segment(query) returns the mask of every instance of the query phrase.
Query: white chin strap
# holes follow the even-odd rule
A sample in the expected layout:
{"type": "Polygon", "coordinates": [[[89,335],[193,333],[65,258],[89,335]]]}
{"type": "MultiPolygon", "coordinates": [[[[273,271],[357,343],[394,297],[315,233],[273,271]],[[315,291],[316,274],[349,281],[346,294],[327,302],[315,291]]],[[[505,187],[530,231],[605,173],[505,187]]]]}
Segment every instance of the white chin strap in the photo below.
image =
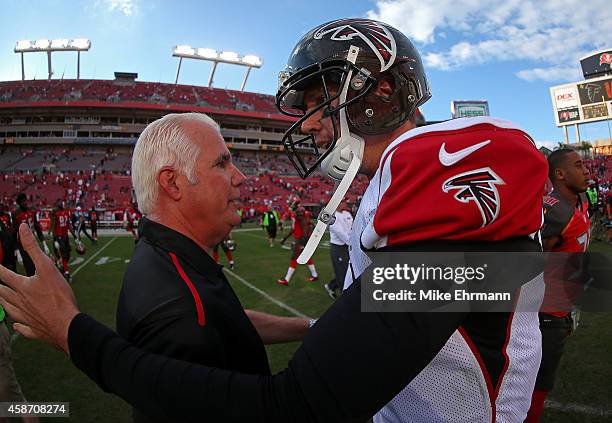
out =
{"type": "MultiPolygon", "coordinates": [[[[302,252],[296,261],[300,264],[305,264],[312,257],[328,226],[333,223],[333,216],[343,198],[346,194],[361,165],[364,147],[364,140],[350,132],[346,115],[346,107],[339,110],[340,132],[340,137],[337,141],[333,151],[321,163],[321,169],[326,175],[339,182],[329,202],[319,214],[316,226],[302,252]]],[[[345,103],[353,71],[351,69],[346,78],[339,100],[340,104],[345,103]]],[[[347,60],[354,64],[360,49],[352,45],[347,56],[347,60]]]]}

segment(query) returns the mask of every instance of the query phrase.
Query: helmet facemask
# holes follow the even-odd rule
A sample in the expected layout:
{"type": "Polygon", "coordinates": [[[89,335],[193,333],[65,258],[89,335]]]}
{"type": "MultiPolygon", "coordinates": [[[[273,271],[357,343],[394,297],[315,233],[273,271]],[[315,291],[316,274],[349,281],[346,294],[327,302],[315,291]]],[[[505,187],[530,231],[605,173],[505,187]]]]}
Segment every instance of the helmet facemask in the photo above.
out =
{"type": "MultiPolygon", "coordinates": [[[[299,72],[296,77],[297,81],[281,92],[277,99],[280,111],[284,106],[299,107],[297,103],[288,104],[288,101],[283,99],[293,97],[298,100],[301,94],[295,89],[300,87],[299,83],[312,78],[322,78],[324,96],[317,106],[308,111],[302,106],[304,116],[285,133],[284,142],[288,156],[302,177],[307,177],[319,164],[325,174],[338,182],[332,198],[319,214],[316,226],[297,261],[301,264],[306,263],[311,257],[323,236],[328,225],[332,223],[334,213],[347,192],[361,165],[364,149],[364,140],[350,131],[346,107],[366,95],[375,81],[367,70],[354,67],[360,48],[351,46],[348,52],[344,70],[340,74],[340,81],[337,92],[332,94],[326,81],[325,75],[328,71],[321,69],[310,73],[308,77],[299,78],[299,72]],[[330,144],[322,154],[318,151],[314,135],[310,134],[293,142],[293,133],[306,119],[324,109],[324,115],[330,116],[334,133],[330,144]],[[307,168],[295,146],[309,142],[317,155],[313,166],[307,168]],[[349,89],[360,92],[347,101],[349,89]]],[[[303,93],[300,99],[303,105],[303,93]]],[[[338,71],[331,66],[332,71],[338,71]]]]}
{"type": "Polygon", "coordinates": [[[283,139],[284,148],[290,160],[302,178],[306,178],[320,166],[324,173],[337,181],[341,180],[350,160],[346,146],[352,145],[352,153],[362,155],[363,151],[362,139],[351,133],[346,115],[346,108],[362,99],[374,85],[375,80],[367,69],[361,69],[354,65],[359,49],[355,48],[354,58],[344,59],[333,58],[307,67],[292,75],[288,72],[282,72],[279,76],[279,93],[277,97],[277,107],[283,114],[300,118],[286,132],[283,139]],[[316,144],[315,134],[304,134],[300,132],[303,123],[312,116],[322,112],[322,119],[330,118],[333,132],[329,145],[316,144]],[[305,94],[309,89],[322,90],[321,97],[310,111],[305,108],[305,94]],[[345,150],[344,154],[338,155],[341,149],[345,150]]]}

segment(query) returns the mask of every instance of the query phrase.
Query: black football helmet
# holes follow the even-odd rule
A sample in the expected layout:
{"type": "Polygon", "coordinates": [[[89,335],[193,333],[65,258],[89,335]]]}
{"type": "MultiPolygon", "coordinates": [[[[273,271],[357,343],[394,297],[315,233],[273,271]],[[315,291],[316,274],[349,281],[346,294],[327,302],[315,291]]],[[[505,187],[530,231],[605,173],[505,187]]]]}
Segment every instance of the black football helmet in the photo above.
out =
{"type": "Polygon", "coordinates": [[[276,104],[281,113],[300,118],[286,132],[283,139],[284,148],[294,166],[302,178],[307,177],[320,165],[325,174],[339,181],[346,172],[352,156],[356,154],[360,160],[363,153],[363,140],[359,135],[377,135],[390,133],[410,118],[414,119],[416,108],[432,97],[419,53],[408,38],[398,30],[384,23],[367,19],[340,19],[319,26],[309,32],[298,42],[291,55],[284,71],[280,72],[276,104]],[[325,148],[317,146],[313,135],[300,134],[302,122],[323,109],[323,117],[332,117],[334,135],[331,144],[325,148]],[[322,93],[316,107],[308,111],[304,102],[304,93],[309,88],[320,89],[322,93]],[[392,95],[385,97],[375,94],[373,88],[382,77],[388,78],[393,90],[392,95]]]}

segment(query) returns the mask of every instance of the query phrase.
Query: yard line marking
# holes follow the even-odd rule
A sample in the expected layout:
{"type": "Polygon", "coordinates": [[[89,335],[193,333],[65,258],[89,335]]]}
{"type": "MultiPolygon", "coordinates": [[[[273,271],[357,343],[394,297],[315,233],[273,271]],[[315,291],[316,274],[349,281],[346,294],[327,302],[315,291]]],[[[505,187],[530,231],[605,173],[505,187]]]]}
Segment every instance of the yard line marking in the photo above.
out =
{"type": "Polygon", "coordinates": [[[580,404],[572,403],[563,404],[556,401],[550,400],[546,400],[544,404],[545,408],[557,410],[565,412],[573,412],[592,415],[605,417],[612,416],[612,411],[607,410],[602,408],[593,407],[580,404]]]}
{"type": "Polygon", "coordinates": [[[246,232],[259,231],[263,230],[260,228],[241,228],[237,229],[232,229],[232,233],[237,232],[246,232]]]}
{"type": "MultiPolygon", "coordinates": [[[[73,276],[75,275],[85,266],[99,254],[109,245],[118,238],[115,236],[109,241],[99,250],[97,251],[80,266],[78,267],[72,275],[73,276]]],[[[8,345],[12,346],[15,341],[20,337],[20,333],[16,332],[12,334],[8,345]]]]}
{"type": "Polygon", "coordinates": [[[284,309],[288,311],[295,316],[300,317],[307,319],[312,319],[308,316],[279,300],[273,297],[264,291],[258,288],[234,272],[226,268],[222,269],[231,276],[249,288],[253,290],[258,293],[271,302],[284,309]]]}
{"type": "Polygon", "coordinates": [[[72,273],[72,276],[74,276],[83,268],[96,257],[113,242],[117,239],[117,235],[109,241],[101,248],[97,251],[90,257],[80,266],[72,273]]]}

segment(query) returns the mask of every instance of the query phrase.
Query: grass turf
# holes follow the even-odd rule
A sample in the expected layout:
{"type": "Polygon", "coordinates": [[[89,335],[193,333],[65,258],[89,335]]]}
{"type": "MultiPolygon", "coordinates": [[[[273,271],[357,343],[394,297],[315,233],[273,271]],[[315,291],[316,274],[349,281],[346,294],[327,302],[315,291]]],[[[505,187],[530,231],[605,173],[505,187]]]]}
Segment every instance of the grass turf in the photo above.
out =
{"type": "MultiPolygon", "coordinates": [[[[40,343],[18,337],[13,344],[13,362],[24,392],[29,401],[70,401],[70,421],[83,423],[94,422],[131,422],[130,406],[117,397],[103,392],[90,380],[74,368],[64,355],[40,343]]],[[[277,285],[274,280],[285,276],[289,260],[289,251],[276,244],[273,249],[268,246],[264,232],[255,228],[246,228],[250,230],[234,232],[234,238],[239,245],[235,253],[236,265],[235,273],[276,299],[306,315],[314,317],[321,315],[332,303],[322,286],[333,276],[328,250],[324,241],[314,258],[320,277],[319,282],[311,283],[304,281],[309,274],[306,266],[299,266],[288,287],[277,285]]],[[[572,403],[610,411],[612,407],[610,396],[612,385],[612,313],[583,313],[581,327],[569,340],[562,361],[555,389],[549,398],[561,404],[572,403]]],[[[103,237],[97,245],[89,245],[83,261],[70,267],[75,274],[73,286],[81,309],[109,326],[114,327],[115,311],[123,273],[133,249],[133,241],[127,237],[103,237]]],[[[290,312],[273,303],[229,274],[228,279],[245,307],[290,317],[290,312]]],[[[596,416],[588,413],[545,409],[542,422],[609,422],[612,417],[596,416]]],[[[273,372],[282,370],[299,344],[292,343],[266,347],[273,372]]],[[[593,251],[612,251],[608,244],[593,243],[593,251]]],[[[227,264],[221,251],[221,264],[227,264]]]]}

